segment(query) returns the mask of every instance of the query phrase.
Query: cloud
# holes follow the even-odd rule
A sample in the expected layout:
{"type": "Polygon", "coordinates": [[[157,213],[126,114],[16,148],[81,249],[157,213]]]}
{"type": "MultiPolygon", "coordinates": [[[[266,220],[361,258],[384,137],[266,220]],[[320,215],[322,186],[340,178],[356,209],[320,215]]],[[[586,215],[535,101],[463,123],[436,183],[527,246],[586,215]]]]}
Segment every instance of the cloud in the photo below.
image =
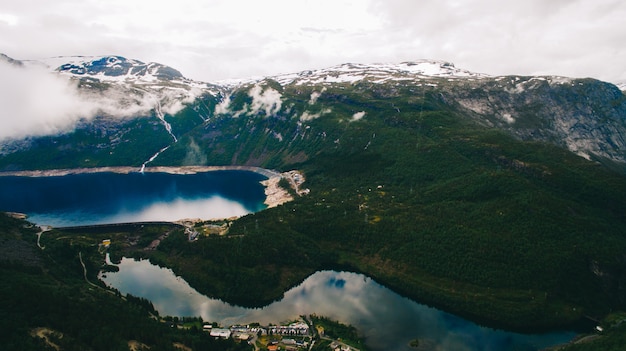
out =
{"type": "Polygon", "coordinates": [[[34,67],[28,69],[12,65],[4,61],[0,61],[0,103],[2,110],[0,114],[0,140],[8,138],[21,138],[27,136],[36,136],[54,134],[71,129],[82,117],[93,114],[92,107],[78,100],[78,90],[75,83],[51,74],[46,70],[34,67]]]}
{"type": "Polygon", "coordinates": [[[329,108],[326,108],[316,113],[310,113],[307,111],[303,112],[299,119],[301,122],[305,122],[313,120],[318,118],[322,116],[323,115],[331,113],[333,111],[329,108]]]}
{"type": "Polygon", "coordinates": [[[157,203],[152,204],[147,208],[134,212],[126,212],[118,214],[104,220],[105,222],[116,223],[163,220],[172,221],[188,218],[215,219],[222,218],[227,218],[235,216],[242,216],[251,213],[245,207],[236,201],[224,198],[216,195],[206,199],[189,200],[183,199],[178,199],[169,202],[157,203]]]}
{"type": "Polygon", "coordinates": [[[354,114],[353,115],[350,121],[352,122],[355,121],[361,120],[366,114],[366,112],[365,111],[361,111],[354,114]]]}
{"type": "Polygon", "coordinates": [[[188,146],[186,155],[182,162],[183,165],[206,165],[208,160],[207,155],[203,152],[199,146],[195,141],[196,140],[191,139],[188,146]]]}
{"type": "Polygon", "coordinates": [[[205,81],[296,72],[301,70],[322,68],[347,62],[398,62],[417,59],[440,59],[452,62],[458,67],[491,74],[532,74],[539,73],[593,77],[611,81],[626,80],[626,71],[622,68],[626,53],[622,43],[626,41],[626,2],[618,0],[534,0],[511,2],[492,0],[416,0],[333,0],[305,1],[272,0],[246,3],[244,8],[240,2],[227,0],[162,2],[112,0],[107,2],[58,0],[54,2],[33,0],[4,4],[0,18],[0,51],[17,58],[37,58],[49,56],[117,54],[146,61],[160,62],[175,67],[188,77],[205,81]]]}
{"type": "Polygon", "coordinates": [[[256,114],[262,110],[266,116],[271,116],[276,114],[282,107],[281,93],[270,87],[264,89],[259,85],[255,85],[247,94],[253,99],[250,107],[251,109],[250,113],[256,114]]]}
{"type": "Polygon", "coordinates": [[[308,103],[311,105],[314,105],[322,94],[323,93],[328,89],[325,87],[320,91],[322,92],[314,91],[312,92],[310,96],[310,99],[308,103]]]}
{"type": "Polygon", "coordinates": [[[270,87],[266,87],[264,88],[257,84],[248,91],[248,96],[253,99],[250,104],[246,103],[239,111],[233,111],[231,104],[232,100],[231,96],[227,95],[222,101],[215,106],[214,113],[216,115],[232,114],[234,118],[236,118],[245,113],[249,113],[255,115],[262,112],[267,116],[272,116],[279,112],[282,107],[282,95],[276,90],[270,87]]]}
{"type": "Polygon", "coordinates": [[[402,0],[371,0],[370,11],[378,14],[385,20],[380,37],[374,35],[372,47],[387,51],[390,56],[441,59],[453,62],[459,67],[490,74],[539,74],[562,75],[577,77],[592,77],[612,81],[626,78],[626,71],[619,68],[626,57],[626,52],[618,42],[626,40],[625,26],[622,19],[626,16],[626,2],[611,0],[593,1],[550,1],[532,0],[511,3],[494,0],[445,1],[427,0],[416,2],[409,2],[402,0]]]}
{"type": "Polygon", "coordinates": [[[214,114],[217,115],[221,115],[230,113],[230,109],[231,97],[230,95],[226,95],[215,107],[214,110],[214,114]]]}
{"type": "Polygon", "coordinates": [[[84,83],[80,89],[77,81],[65,76],[50,72],[47,68],[34,64],[19,66],[11,64],[4,60],[0,60],[0,74],[3,78],[0,82],[0,105],[3,109],[0,113],[0,140],[13,139],[35,136],[53,135],[72,131],[80,120],[88,121],[97,116],[120,118],[127,118],[141,116],[151,116],[154,109],[159,105],[163,113],[174,115],[195,99],[202,92],[194,90],[188,91],[172,89],[152,90],[148,87],[140,88],[130,85],[112,85],[107,88],[91,88],[89,83],[84,83]]]}

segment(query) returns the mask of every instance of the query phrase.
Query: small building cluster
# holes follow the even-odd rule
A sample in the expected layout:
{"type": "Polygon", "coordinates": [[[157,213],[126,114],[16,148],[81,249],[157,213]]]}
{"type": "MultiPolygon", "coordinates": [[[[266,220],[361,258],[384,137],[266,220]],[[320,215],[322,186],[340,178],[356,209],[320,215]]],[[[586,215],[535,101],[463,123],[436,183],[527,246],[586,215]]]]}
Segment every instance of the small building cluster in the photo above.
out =
{"type": "Polygon", "coordinates": [[[292,187],[296,192],[300,196],[307,195],[310,193],[310,189],[302,189],[301,186],[306,180],[304,176],[300,171],[296,170],[293,170],[280,174],[289,181],[292,187]]]}
{"type": "Polygon", "coordinates": [[[333,341],[329,346],[330,349],[334,351],[353,351],[358,350],[353,348],[348,345],[335,341],[333,341]]]}
{"type": "Polygon", "coordinates": [[[260,333],[263,335],[267,334],[267,330],[260,327],[243,326],[235,325],[228,328],[215,328],[211,325],[204,325],[203,328],[204,330],[209,332],[211,336],[218,338],[226,339],[231,338],[243,341],[247,341],[260,333]]]}
{"type": "Polygon", "coordinates": [[[232,333],[230,329],[218,328],[212,328],[210,331],[210,335],[217,338],[221,338],[226,339],[230,338],[232,333]]]}
{"type": "Polygon", "coordinates": [[[185,229],[185,233],[188,237],[188,241],[195,241],[199,235],[199,233],[194,229],[190,227],[186,227],[185,229]]]}
{"type": "Polygon", "coordinates": [[[271,326],[268,328],[268,332],[271,336],[273,334],[284,335],[309,335],[309,327],[306,323],[302,322],[295,322],[297,323],[292,323],[287,326],[271,326]]]}
{"type": "Polygon", "coordinates": [[[251,344],[259,338],[264,345],[266,344],[268,350],[279,350],[296,351],[308,348],[312,340],[312,336],[309,332],[309,325],[302,321],[290,323],[289,325],[272,325],[268,326],[250,325],[234,325],[227,328],[214,327],[208,324],[203,326],[203,330],[210,333],[211,337],[226,339],[230,338],[251,344]]]}

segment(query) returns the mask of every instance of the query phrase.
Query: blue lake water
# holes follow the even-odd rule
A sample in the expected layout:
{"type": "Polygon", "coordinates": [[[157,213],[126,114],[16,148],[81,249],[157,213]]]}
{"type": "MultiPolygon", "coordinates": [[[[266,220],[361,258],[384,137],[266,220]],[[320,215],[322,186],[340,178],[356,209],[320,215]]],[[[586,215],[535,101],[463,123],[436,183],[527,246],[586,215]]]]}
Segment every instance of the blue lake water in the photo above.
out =
{"type": "Polygon", "coordinates": [[[259,182],[267,178],[257,173],[242,171],[215,171],[192,174],[142,173],[119,174],[107,172],[45,177],[0,177],[0,211],[7,211],[27,213],[29,221],[42,225],[51,225],[56,227],[101,224],[152,221],[173,221],[185,218],[197,218],[206,219],[232,217],[258,211],[266,207],[263,203],[265,199],[264,188],[259,182]]]}
{"type": "Polygon", "coordinates": [[[101,278],[105,283],[124,293],[149,299],[161,315],[182,316],[201,316],[205,321],[218,322],[225,326],[258,322],[264,325],[297,319],[299,315],[317,314],[355,326],[366,339],[366,343],[374,350],[412,350],[408,345],[412,339],[419,338],[423,345],[430,345],[424,350],[477,351],[537,350],[568,342],[576,336],[574,332],[560,332],[541,334],[522,334],[487,328],[442,311],[415,302],[399,295],[363,275],[346,272],[324,271],[315,273],[298,286],[286,292],[284,298],[263,308],[243,308],[201,295],[170,270],[153,265],[147,260],[137,261],[123,257],[118,272],[104,274],[101,278]]]}

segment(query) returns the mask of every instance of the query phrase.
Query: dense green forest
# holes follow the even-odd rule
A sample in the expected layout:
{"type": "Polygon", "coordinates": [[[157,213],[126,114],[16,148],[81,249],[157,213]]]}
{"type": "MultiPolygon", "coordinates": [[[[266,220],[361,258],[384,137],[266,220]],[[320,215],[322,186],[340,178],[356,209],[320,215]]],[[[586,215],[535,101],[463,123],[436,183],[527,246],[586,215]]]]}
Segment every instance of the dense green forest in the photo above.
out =
{"type": "MultiPolygon", "coordinates": [[[[309,121],[308,135],[315,135],[302,150],[308,156],[289,166],[303,170],[312,194],[279,207],[244,217],[232,224],[229,236],[207,238],[191,245],[180,238],[169,237],[151,258],[174,269],[204,293],[247,306],[279,299],[282,292],[318,269],[339,268],[361,272],[406,295],[479,321],[521,329],[539,329],[569,324],[585,316],[600,317],[612,309],[624,307],[624,248],[626,244],[626,182],[625,177],[555,146],[543,143],[519,141],[500,131],[480,125],[441,102],[436,91],[423,93],[423,97],[401,93],[407,100],[393,100],[397,109],[408,112],[390,114],[387,100],[376,96],[376,90],[365,87],[353,93],[330,89],[318,101],[335,107],[333,114],[309,121]],[[368,111],[362,121],[347,121],[354,111],[368,111]]],[[[224,121],[220,133],[241,131],[245,121],[232,118],[224,121]]],[[[240,157],[250,144],[239,140],[240,157]]],[[[270,118],[259,117],[259,127],[273,122],[270,118]]],[[[203,148],[209,152],[213,148],[232,149],[215,144],[203,148]]],[[[278,151],[278,155],[290,152],[288,147],[278,151]]],[[[234,138],[222,138],[220,142],[227,143],[234,138]]],[[[160,162],[169,161],[166,152],[160,162]]]]}
{"type": "Polygon", "coordinates": [[[0,344],[3,350],[95,350],[119,350],[128,351],[132,342],[144,350],[178,350],[175,345],[183,345],[194,350],[251,350],[250,345],[237,343],[232,340],[216,340],[199,328],[181,329],[159,321],[149,301],[131,296],[123,298],[115,292],[100,287],[96,275],[103,262],[92,262],[98,254],[94,238],[86,239],[66,233],[62,235],[46,232],[51,238],[42,237],[44,251],[37,247],[35,229],[26,223],[0,214],[0,300],[3,304],[0,308],[0,344]],[[88,273],[86,281],[80,261],[84,254],[88,273]]]}

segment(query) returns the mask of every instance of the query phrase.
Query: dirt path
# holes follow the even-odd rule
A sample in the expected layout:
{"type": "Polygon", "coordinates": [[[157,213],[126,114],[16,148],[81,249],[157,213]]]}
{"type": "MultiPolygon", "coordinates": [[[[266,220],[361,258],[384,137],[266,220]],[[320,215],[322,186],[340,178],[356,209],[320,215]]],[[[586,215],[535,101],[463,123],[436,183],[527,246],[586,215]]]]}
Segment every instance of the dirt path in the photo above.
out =
{"type": "Polygon", "coordinates": [[[36,328],[32,330],[31,331],[31,336],[36,337],[43,339],[45,343],[53,348],[58,351],[60,350],[60,347],[50,340],[49,336],[55,334],[59,335],[59,338],[62,338],[62,334],[48,328],[36,328]]]}
{"type": "Polygon", "coordinates": [[[39,226],[40,230],[36,235],[37,235],[37,245],[41,250],[45,249],[45,246],[41,247],[40,242],[41,236],[44,232],[49,231],[53,228],[49,226],[39,226]]]}

